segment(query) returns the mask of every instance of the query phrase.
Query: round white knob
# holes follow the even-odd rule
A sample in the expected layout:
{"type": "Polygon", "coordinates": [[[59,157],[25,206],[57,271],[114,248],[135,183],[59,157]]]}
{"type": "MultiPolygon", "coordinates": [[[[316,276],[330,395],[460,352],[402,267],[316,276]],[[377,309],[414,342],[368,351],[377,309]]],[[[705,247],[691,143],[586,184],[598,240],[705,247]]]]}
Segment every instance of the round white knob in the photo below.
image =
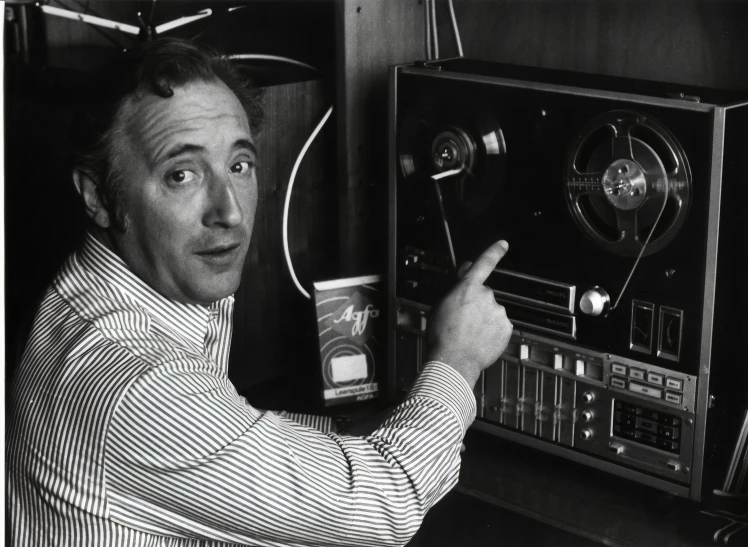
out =
{"type": "Polygon", "coordinates": [[[585,292],[580,299],[580,309],[584,314],[592,316],[597,316],[606,311],[610,300],[608,295],[603,289],[596,287],[585,292]]]}
{"type": "Polygon", "coordinates": [[[584,392],[582,395],[582,399],[584,403],[591,403],[594,399],[594,394],[590,392],[584,392]]]}
{"type": "Polygon", "coordinates": [[[580,434],[580,436],[583,440],[587,440],[591,438],[593,435],[592,431],[589,429],[583,429],[580,434]]]}
{"type": "Polygon", "coordinates": [[[594,415],[592,411],[588,410],[584,410],[582,413],[582,419],[587,422],[591,421],[593,419],[594,415]]]}

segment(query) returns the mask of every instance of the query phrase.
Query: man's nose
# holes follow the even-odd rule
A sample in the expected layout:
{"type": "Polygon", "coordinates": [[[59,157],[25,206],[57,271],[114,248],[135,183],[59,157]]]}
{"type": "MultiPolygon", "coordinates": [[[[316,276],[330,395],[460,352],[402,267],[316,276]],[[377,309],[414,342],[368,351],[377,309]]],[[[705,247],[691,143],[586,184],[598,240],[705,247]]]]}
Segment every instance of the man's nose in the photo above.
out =
{"type": "Polygon", "coordinates": [[[204,222],[206,226],[219,225],[230,227],[235,226],[241,223],[243,218],[243,212],[235,189],[229,176],[216,176],[212,177],[209,185],[208,194],[208,206],[204,218],[204,222]]]}

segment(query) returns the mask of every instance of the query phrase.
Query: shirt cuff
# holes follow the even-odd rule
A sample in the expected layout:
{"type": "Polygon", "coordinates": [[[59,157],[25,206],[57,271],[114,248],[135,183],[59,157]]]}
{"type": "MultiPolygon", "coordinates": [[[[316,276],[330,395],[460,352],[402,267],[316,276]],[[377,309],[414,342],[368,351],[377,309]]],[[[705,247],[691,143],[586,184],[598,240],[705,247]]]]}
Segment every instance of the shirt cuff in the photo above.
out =
{"type": "Polygon", "coordinates": [[[432,361],[425,364],[422,371],[407,397],[425,397],[443,402],[453,411],[465,432],[475,418],[477,409],[475,394],[466,381],[455,369],[444,363],[436,361],[432,361]]]}

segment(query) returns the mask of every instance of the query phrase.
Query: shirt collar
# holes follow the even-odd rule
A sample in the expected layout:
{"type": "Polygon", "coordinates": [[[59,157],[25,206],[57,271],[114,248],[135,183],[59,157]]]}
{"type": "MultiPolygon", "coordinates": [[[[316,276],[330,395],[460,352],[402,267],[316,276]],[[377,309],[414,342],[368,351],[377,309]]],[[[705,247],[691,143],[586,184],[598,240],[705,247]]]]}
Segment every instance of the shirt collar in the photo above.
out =
{"type": "MultiPolygon", "coordinates": [[[[120,257],[89,233],[86,233],[83,244],[77,254],[80,263],[91,272],[101,277],[110,285],[137,303],[150,317],[164,328],[173,332],[202,349],[204,344],[210,318],[215,319],[221,300],[208,307],[197,305],[180,303],[163,296],[134,274],[120,257]]],[[[225,298],[232,304],[234,297],[232,295],[225,298]]]]}

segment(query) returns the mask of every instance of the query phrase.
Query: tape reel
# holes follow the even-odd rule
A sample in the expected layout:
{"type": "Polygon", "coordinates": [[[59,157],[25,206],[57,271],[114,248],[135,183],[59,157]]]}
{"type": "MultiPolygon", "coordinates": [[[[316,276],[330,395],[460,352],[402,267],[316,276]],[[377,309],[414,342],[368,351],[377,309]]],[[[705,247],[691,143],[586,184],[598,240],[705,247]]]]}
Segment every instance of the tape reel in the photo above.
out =
{"type": "Polygon", "coordinates": [[[637,257],[652,233],[642,256],[654,254],[668,245],[677,235],[687,216],[691,201],[692,179],[690,168],[685,152],[675,137],[664,125],[648,116],[631,111],[610,111],[591,120],[584,127],[567,152],[564,178],[566,202],[574,220],[583,233],[598,246],[611,253],[627,257],[637,257]]]}
{"type": "Polygon", "coordinates": [[[462,168],[461,174],[443,180],[441,188],[444,193],[444,201],[450,216],[459,216],[473,217],[485,211],[490,205],[503,181],[506,155],[506,144],[499,124],[491,110],[479,101],[443,94],[424,94],[417,103],[416,107],[404,116],[398,135],[397,150],[399,168],[405,184],[423,186],[425,196],[429,191],[430,177],[439,173],[462,168]]]}

